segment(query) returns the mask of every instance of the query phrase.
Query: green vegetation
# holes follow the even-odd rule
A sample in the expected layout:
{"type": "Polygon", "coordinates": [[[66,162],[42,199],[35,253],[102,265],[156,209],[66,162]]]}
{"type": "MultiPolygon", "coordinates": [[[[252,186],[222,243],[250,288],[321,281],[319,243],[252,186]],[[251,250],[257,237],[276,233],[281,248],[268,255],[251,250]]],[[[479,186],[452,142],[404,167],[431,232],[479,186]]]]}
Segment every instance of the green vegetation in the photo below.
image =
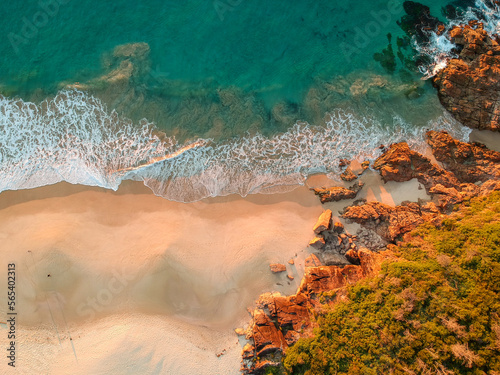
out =
{"type": "Polygon", "coordinates": [[[440,227],[425,224],[413,232],[410,240],[394,249],[398,260],[383,264],[381,274],[356,284],[348,290],[348,301],[340,303],[326,311],[318,319],[319,327],[314,338],[301,340],[289,350],[283,363],[287,373],[302,374],[485,374],[500,375],[500,193],[496,192],[487,197],[473,199],[459,212],[444,221],[440,227]]]}

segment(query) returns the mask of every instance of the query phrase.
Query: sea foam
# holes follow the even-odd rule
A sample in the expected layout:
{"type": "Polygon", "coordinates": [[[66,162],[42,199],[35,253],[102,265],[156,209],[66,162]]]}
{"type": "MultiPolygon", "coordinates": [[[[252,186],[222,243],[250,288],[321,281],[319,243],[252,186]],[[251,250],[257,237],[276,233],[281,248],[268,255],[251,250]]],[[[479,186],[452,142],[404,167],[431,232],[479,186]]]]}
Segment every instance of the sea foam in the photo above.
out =
{"type": "Polygon", "coordinates": [[[441,70],[445,68],[449,59],[458,57],[454,51],[455,46],[450,40],[447,33],[455,26],[467,24],[470,21],[478,21],[483,23],[483,28],[489,35],[500,34],[500,7],[496,2],[488,0],[475,0],[475,7],[469,7],[459,18],[449,20],[445,30],[439,35],[432,31],[428,31],[429,42],[424,44],[418,44],[414,37],[413,44],[418,53],[429,58],[429,63],[418,67],[425,79],[431,78],[441,70]]]}
{"type": "MultiPolygon", "coordinates": [[[[74,184],[97,186],[116,190],[123,179],[143,181],[155,194],[174,201],[192,202],[203,198],[233,194],[270,193],[290,190],[303,183],[308,176],[315,173],[325,173],[333,177],[338,173],[339,159],[374,159],[380,152],[378,145],[406,141],[414,148],[422,147],[425,129],[408,124],[396,116],[391,124],[386,124],[342,110],[333,111],[324,126],[312,126],[306,123],[297,123],[284,133],[269,137],[259,134],[245,136],[218,143],[208,139],[199,139],[183,145],[173,137],[166,137],[151,123],[144,119],[137,125],[110,110],[98,99],[80,91],[62,91],[56,97],[44,101],[38,105],[18,99],[0,98],[0,191],[32,188],[64,181],[74,184]]],[[[444,113],[440,118],[428,123],[427,129],[445,129],[458,139],[467,139],[470,131],[457,123],[444,113]]]]}

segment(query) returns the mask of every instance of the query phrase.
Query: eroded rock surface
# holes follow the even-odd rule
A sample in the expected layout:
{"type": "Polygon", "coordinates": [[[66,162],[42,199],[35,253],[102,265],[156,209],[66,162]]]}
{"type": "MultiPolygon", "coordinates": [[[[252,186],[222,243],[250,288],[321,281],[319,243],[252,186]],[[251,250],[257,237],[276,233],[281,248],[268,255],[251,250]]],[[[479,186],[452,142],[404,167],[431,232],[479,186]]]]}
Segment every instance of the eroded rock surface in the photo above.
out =
{"type": "Polygon", "coordinates": [[[277,365],[286,349],[297,342],[298,338],[311,336],[315,326],[315,322],[312,315],[315,307],[320,306],[318,299],[321,293],[336,290],[340,290],[349,284],[380,270],[382,262],[389,257],[393,256],[390,251],[374,253],[367,249],[361,249],[352,255],[358,260],[359,265],[352,265],[341,268],[336,266],[322,266],[306,267],[305,275],[296,294],[289,296],[283,296],[279,293],[266,293],[260,296],[252,313],[252,321],[248,330],[247,337],[250,341],[242,350],[242,372],[246,374],[263,374],[266,368],[277,365]]]}
{"type": "Polygon", "coordinates": [[[481,23],[470,23],[472,24],[454,27],[449,34],[451,41],[457,45],[461,50],[458,58],[450,60],[445,68],[437,73],[433,81],[438,90],[438,96],[443,106],[461,123],[472,128],[500,131],[500,102],[499,98],[500,86],[500,47],[497,42],[490,37],[483,28],[481,23]]]}
{"type": "Polygon", "coordinates": [[[315,194],[319,196],[321,203],[344,200],[345,199],[354,199],[358,193],[365,184],[361,181],[348,188],[341,187],[319,188],[314,188],[313,190],[315,194]]]}
{"type": "Polygon", "coordinates": [[[490,150],[483,145],[478,143],[469,143],[458,141],[445,132],[430,131],[426,133],[428,145],[429,144],[436,159],[444,164],[447,170],[451,171],[459,181],[466,183],[473,183],[479,181],[483,182],[492,179],[500,179],[500,152],[490,150]]]}

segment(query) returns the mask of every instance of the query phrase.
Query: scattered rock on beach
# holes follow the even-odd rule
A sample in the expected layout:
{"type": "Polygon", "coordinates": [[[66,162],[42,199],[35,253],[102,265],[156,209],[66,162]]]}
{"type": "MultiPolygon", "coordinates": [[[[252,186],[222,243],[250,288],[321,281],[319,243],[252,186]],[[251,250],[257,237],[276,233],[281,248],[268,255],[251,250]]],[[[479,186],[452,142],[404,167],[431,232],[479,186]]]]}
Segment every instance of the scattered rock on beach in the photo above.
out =
{"type": "Polygon", "coordinates": [[[320,197],[321,203],[344,200],[345,199],[354,199],[363,186],[365,186],[363,182],[359,181],[359,182],[355,184],[348,188],[341,187],[319,188],[313,188],[314,193],[320,197]]]}
{"type": "Polygon", "coordinates": [[[270,268],[273,273],[278,273],[285,272],[286,270],[286,266],[284,264],[274,263],[275,264],[270,264],[270,268]]]}
{"type": "Polygon", "coordinates": [[[354,173],[350,167],[347,167],[346,169],[340,176],[342,180],[350,182],[358,178],[354,173]]]}
{"type": "Polygon", "coordinates": [[[329,229],[330,227],[332,215],[332,211],[328,209],[327,209],[319,217],[317,222],[313,228],[313,231],[317,234],[329,229]]]}

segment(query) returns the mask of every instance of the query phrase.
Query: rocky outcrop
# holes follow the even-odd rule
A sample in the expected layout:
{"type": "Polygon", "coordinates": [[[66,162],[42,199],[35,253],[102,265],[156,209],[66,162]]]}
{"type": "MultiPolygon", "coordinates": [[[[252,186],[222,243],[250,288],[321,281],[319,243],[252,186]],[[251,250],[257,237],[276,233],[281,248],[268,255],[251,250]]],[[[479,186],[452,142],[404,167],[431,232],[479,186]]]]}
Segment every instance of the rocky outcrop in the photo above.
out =
{"type": "MultiPolygon", "coordinates": [[[[351,256],[356,258],[359,264],[341,268],[336,266],[322,266],[306,267],[305,274],[297,293],[291,296],[283,296],[279,293],[266,293],[260,296],[252,313],[252,321],[247,331],[247,338],[250,342],[242,350],[242,372],[246,374],[263,374],[268,367],[278,365],[281,357],[288,347],[296,343],[299,338],[311,336],[316,323],[313,317],[313,310],[321,306],[318,298],[322,293],[334,290],[341,291],[348,285],[354,283],[367,276],[379,271],[384,260],[394,256],[390,251],[374,253],[366,249],[361,249],[351,256]]],[[[344,294],[339,292],[339,296],[344,294]]]]}
{"type": "Polygon", "coordinates": [[[373,168],[379,171],[384,181],[392,181],[403,182],[415,178],[425,186],[427,192],[433,197],[433,201],[412,203],[407,202],[395,207],[376,202],[364,203],[347,207],[343,213],[342,217],[360,224],[366,228],[375,232],[387,241],[393,242],[401,235],[410,231],[423,222],[437,220],[440,215],[451,210],[454,205],[458,204],[471,197],[483,194],[492,190],[498,189],[500,177],[500,153],[488,149],[483,145],[476,143],[468,143],[455,140],[446,132],[428,131],[427,140],[436,159],[443,164],[444,168],[431,162],[428,158],[410,149],[406,143],[393,144],[374,163],[373,168]],[[486,180],[488,184],[481,186],[486,180]]]}
{"type": "Polygon", "coordinates": [[[260,357],[273,352],[286,349],[287,345],[282,332],[276,328],[275,324],[271,319],[264,311],[259,309],[254,312],[253,319],[253,323],[252,336],[256,355],[260,357]]]}
{"type": "Polygon", "coordinates": [[[331,210],[326,211],[320,217],[314,228],[316,235],[310,242],[309,245],[317,251],[313,255],[320,259],[320,264],[331,266],[331,265],[342,266],[352,264],[345,255],[350,250],[357,250],[356,239],[357,241],[357,235],[352,235],[346,231],[343,224],[337,221],[331,226],[331,210]],[[325,214],[329,220],[327,227],[323,217],[325,214]],[[325,223],[321,225],[317,225],[322,222],[325,223]]]}
{"type": "Polygon", "coordinates": [[[486,181],[490,179],[500,179],[500,152],[493,151],[488,149],[483,144],[461,142],[452,138],[447,132],[428,131],[427,134],[427,141],[432,149],[433,154],[437,160],[443,163],[447,170],[451,171],[459,181],[466,183],[473,183],[479,181],[486,181]]]}
{"type": "MultiPolygon", "coordinates": [[[[357,201],[351,206],[344,209],[341,218],[363,225],[356,235],[351,235],[337,218],[333,218],[330,209],[323,212],[314,227],[315,237],[309,244],[316,251],[306,259],[304,275],[296,294],[285,297],[278,293],[268,293],[261,296],[252,315],[253,319],[247,333],[250,343],[244,347],[242,372],[248,374],[263,374],[269,366],[279,366],[282,356],[299,338],[311,335],[316,324],[313,315],[325,307],[346,298],[346,286],[380,271],[382,262],[393,255],[390,242],[395,242],[422,223],[429,222],[439,225],[453,206],[462,203],[472,196],[485,195],[494,190],[500,190],[499,153],[487,149],[479,144],[459,142],[444,132],[428,132],[427,138],[435,157],[444,167],[432,163],[430,159],[410,149],[406,143],[393,144],[375,161],[374,168],[379,171],[385,181],[407,181],[414,178],[421,182],[432,197],[430,201],[405,202],[395,207],[378,202],[357,201]],[[386,247],[386,251],[375,252],[364,247],[364,243],[370,243],[376,250],[386,247]]],[[[336,188],[322,190],[335,191],[336,188]]]]}
{"type": "Polygon", "coordinates": [[[378,202],[371,202],[355,206],[347,207],[342,215],[343,218],[353,221],[366,227],[374,231],[383,238],[388,241],[393,242],[401,235],[412,230],[427,220],[432,220],[435,215],[423,206],[417,203],[406,202],[399,206],[394,207],[378,202]]]}
{"type": "Polygon", "coordinates": [[[453,174],[434,164],[430,160],[419,153],[410,149],[405,141],[400,143],[392,144],[387,151],[376,160],[373,165],[374,169],[379,171],[385,183],[391,181],[402,182],[417,178],[419,182],[423,184],[428,192],[431,187],[437,184],[449,187],[453,187],[459,185],[460,183],[453,174]]]}
{"type": "MultiPolygon", "coordinates": [[[[362,266],[356,265],[348,265],[341,268],[336,266],[325,266],[306,268],[299,290],[299,292],[309,296],[334,290],[355,282],[366,276],[362,266]]],[[[356,252],[355,258],[359,259],[356,252]]]]}
{"type": "MultiPolygon", "coordinates": [[[[438,184],[430,189],[430,191],[433,195],[437,196],[438,202],[438,206],[443,210],[448,210],[453,207],[453,205],[463,202],[465,194],[461,194],[457,189],[453,188],[447,188],[442,185],[438,184]]],[[[476,189],[479,190],[479,188],[476,189]]]]}
{"type": "Polygon", "coordinates": [[[312,189],[315,194],[319,196],[321,203],[344,200],[345,199],[354,199],[365,184],[361,181],[348,188],[340,187],[320,188],[316,188],[312,189]]]}
{"type": "Polygon", "coordinates": [[[411,37],[415,36],[418,43],[422,44],[429,41],[429,30],[433,30],[438,31],[444,29],[444,24],[437,18],[431,15],[429,7],[417,2],[409,1],[404,1],[403,5],[406,15],[404,15],[398,23],[399,25],[406,34],[411,37]]]}
{"type": "Polygon", "coordinates": [[[494,131],[500,131],[500,102],[499,98],[500,86],[500,47],[497,42],[491,38],[483,28],[481,23],[471,23],[471,24],[454,27],[449,33],[452,42],[456,44],[461,51],[458,58],[451,59],[445,68],[438,72],[432,81],[438,90],[439,98],[443,106],[461,123],[474,129],[486,129],[494,131]]]}

